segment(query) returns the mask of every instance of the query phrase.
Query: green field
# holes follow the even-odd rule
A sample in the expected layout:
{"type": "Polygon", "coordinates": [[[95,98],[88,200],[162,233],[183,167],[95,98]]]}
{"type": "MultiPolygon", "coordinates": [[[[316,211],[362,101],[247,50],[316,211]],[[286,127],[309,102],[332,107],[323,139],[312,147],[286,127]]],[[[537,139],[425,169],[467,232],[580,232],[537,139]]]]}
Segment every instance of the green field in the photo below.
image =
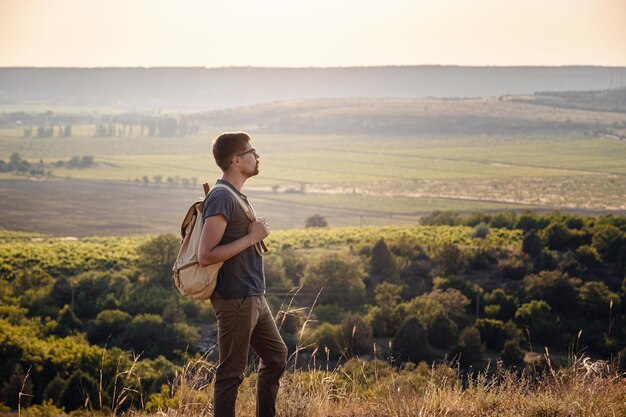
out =
{"type": "MultiPolygon", "coordinates": [[[[619,141],[582,135],[419,137],[268,135],[254,135],[254,144],[261,156],[260,163],[261,174],[249,182],[248,188],[269,191],[273,186],[278,200],[397,213],[412,213],[432,207],[446,209],[491,209],[523,207],[541,207],[604,210],[626,210],[622,196],[626,194],[626,146],[619,141]],[[416,204],[416,199],[439,199],[444,204],[416,204]]],[[[19,129],[0,130],[0,159],[7,161],[13,152],[32,163],[43,161],[44,169],[51,172],[52,177],[92,180],[142,181],[144,175],[151,184],[159,175],[165,183],[170,176],[170,186],[181,186],[185,181],[210,182],[221,175],[210,154],[210,142],[218,132],[204,130],[194,137],[93,137],[90,126],[76,126],[72,138],[21,138],[19,129]],[[94,156],[94,165],[80,169],[54,166],[55,162],[86,155],[94,156]]],[[[16,173],[2,173],[0,178],[18,178],[16,173]]]]}

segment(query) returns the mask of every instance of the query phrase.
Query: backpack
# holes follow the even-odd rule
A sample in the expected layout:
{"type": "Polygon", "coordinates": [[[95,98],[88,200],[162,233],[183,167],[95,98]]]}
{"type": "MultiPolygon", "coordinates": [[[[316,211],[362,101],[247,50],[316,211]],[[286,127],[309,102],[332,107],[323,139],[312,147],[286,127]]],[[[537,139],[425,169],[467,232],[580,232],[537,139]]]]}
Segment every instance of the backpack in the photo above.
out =
{"type": "MultiPolygon", "coordinates": [[[[235,198],[251,222],[256,221],[256,216],[252,207],[245,203],[242,198],[229,187],[222,184],[217,184],[210,189],[207,183],[203,184],[206,197],[197,199],[190,207],[181,224],[181,245],[172,270],[174,283],[183,296],[199,300],[207,300],[212,296],[217,282],[217,276],[223,262],[209,265],[205,267],[200,266],[198,258],[198,250],[201,237],[203,224],[202,217],[205,199],[209,193],[216,189],[221,188],[228,190],[235,198]]],[[[259,245],[255,245],[256,250],[261,253],[259,246],[267,253],[266,245],[261,241],[259,245]]]]}

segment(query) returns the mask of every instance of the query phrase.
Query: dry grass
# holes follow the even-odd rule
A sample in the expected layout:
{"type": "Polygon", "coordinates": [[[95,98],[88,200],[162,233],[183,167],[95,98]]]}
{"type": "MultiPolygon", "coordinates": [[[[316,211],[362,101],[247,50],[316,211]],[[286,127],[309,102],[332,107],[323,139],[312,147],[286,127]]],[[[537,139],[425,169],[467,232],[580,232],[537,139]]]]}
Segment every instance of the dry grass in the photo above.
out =
{"type": "MultiPolygon", "coordinates": [[[[444,364],[428,368],[425,364],[400,370],[385,368],[384,376],[368,377],[372,362],[353,361],[345,366],[331,370],[287,372],[282,380],[277,407],[279,417],[312,417],[393,416],[397,417],[424,416],[525,416],[529,417],[626,416],[626,381],[622,375],[610,370],[605,361],[592,362],[587,358],[576,360],[570,367],[558,370],[549,368],[543,372],[527,370],[517,373],[498,366],[490,372],[481,373],[463,381],[456,369],[444,364]],[[361,375],[350,373],[359,367],[364,371],[361,375]]],[[[213,370],[212,365],[196,361],[183,369],[171,391],[172,404],[151,413],[141,412],[135,416],[211,416],[212,385],[209,381],[213,370]]],[[[238,416],[254,416],[254,386],[256,374],[251,373],[241,386],[238,402],[238,416]]]]}

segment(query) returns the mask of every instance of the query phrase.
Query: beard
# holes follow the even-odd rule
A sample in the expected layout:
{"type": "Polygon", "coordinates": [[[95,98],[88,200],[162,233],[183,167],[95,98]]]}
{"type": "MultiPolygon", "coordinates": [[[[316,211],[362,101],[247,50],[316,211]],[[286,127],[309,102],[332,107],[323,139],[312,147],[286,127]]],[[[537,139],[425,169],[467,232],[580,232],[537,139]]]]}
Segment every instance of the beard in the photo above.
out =
{"type": "Polygon", "coordinates": [[[246,174],[246,177],[249,178],[253,176],[255,176],[259,174],[259,164],[257,163],[252,171],[248,171],[246,174]]]}

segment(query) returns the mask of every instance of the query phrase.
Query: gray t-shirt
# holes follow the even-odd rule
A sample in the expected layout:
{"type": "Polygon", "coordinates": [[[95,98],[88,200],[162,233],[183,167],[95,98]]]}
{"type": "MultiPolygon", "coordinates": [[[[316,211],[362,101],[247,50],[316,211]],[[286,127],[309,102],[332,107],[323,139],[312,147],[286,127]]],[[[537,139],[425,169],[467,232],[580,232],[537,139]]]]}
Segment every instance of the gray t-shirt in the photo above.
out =
{"type": "MultiPolygon", "coordinates": [[[[254,246],[250,246],[235,256],[225,261],[218,274],[216,289],[220,296],[226,299],[244,297],[264,294],[265,282],[262,257],[257,251],[254,246]]],[[[216,189],[205,199],[203,213],[203,221],[208,217],[216,215],[223,215],[228,222],[219,245],[226,244],[243,237],[247,234],[250,222],[234,196],[226,189],[216,189]]],[[[226,185],[234,191],[247,203],[247,197],[225,180],[217,180],[217,183],[226,185]]]]}

